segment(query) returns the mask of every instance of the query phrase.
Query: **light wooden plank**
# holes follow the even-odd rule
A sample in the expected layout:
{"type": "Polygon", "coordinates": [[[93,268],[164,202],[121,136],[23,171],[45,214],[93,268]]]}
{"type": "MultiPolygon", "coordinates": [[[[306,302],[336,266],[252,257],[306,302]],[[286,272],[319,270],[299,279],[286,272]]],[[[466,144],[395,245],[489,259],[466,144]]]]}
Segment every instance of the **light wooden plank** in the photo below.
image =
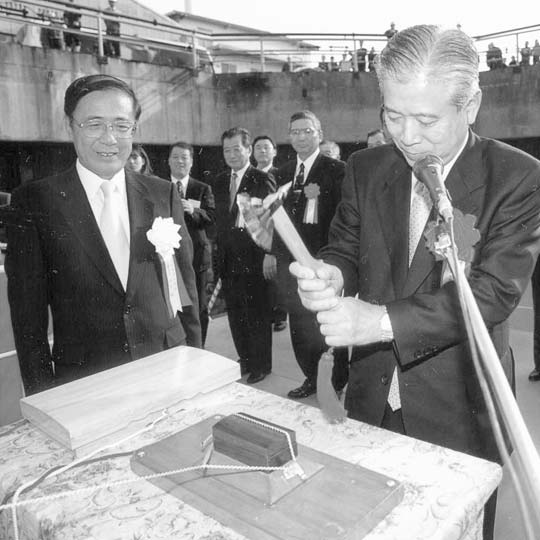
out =
{"type": "Polygon", "coordinates": [[[173,406],[198,394],[209,392],[240,379],[240,369],[238,363],[211,352],[182,345],[72,382],[22,399],[21,410],[24,417],[61,444],[81,455],[109,441],[123,438],[159,416],[162,410],[173,406]]]}

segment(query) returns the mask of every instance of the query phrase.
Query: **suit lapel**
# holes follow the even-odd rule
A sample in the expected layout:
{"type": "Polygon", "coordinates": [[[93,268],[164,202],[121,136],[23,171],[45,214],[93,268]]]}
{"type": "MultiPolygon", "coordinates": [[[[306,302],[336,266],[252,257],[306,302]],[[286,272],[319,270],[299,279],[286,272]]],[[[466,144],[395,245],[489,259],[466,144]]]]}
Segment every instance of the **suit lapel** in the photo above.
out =
{"type": "Polygon", "coordinates": [[[142,263],[153,259],[154,255],[154,247],[148,240],[146,236],[147,231],[152,227],[154,212],[154,204],[150,199],[148,190],[145,184],[136,176],[126,170],[126,186],[130,225],[130,259],[127,292],[132,291],[137,289],[137,285],[141,278],[145,267],[142,263]]]}
{"type": "Polygon", "coordinates": [[[462,154],[453,167],[448,176],[445,184],[450,194],[453,206],[460,209],[465,214],[470,214],[474,215],[478,218],[480,210],[478,206],[476,197],[470,195],[479,189],[484,189],[485,186],[482,163],[481,146],[479,143],[479,138],[471,132],[466,146],[462,154]]]}
{"type": "Polygon", "coordinates": [[[64,217],[68,226],[78,240],[82,249],[86,252],[90,259],[111,286],[123,294],[123,287],[119,279],[101,234],[84,189],[74,166],[66,174],[58,177],[55,187],[55,192],[58,202],[57,207],[64,217]]]}
{"type": "Polygon", "coordinates": [[[191,177],[189,177],[185,196],[186,199],[190,199],[199,200],[199,194],[194,183],[194,179],[191,177]]]}
{"type": "MultiPolygon", "coordinates": [[[[483,179],[481,174],[480,159],[480,145],[475,144],[479,139],[470,131],[468,140],[462,153],[452,168],[445,182],[446,187],[450,194],[454,207],[459,209],[464,213],[469,213],[478,217],[478,209],[475,205],[475,198],[471,197],[471,193],[483,187],[483,179]]],[[[402,293],[403,296],[408,296],[416,291],[434,269],[437,263],[434,256],[425,245],[425,237],[422,236],[410,267],[402,293]]],[[[430,221],[436,217],[436,208],[430,214],[430,221]]]]}
{"type": "Polygon", "coordinates": [[[395,291],[398,296],[404,285],[408,271],[408,233],[411,175],[410,169],[405,162],[400,160],[393,169],[389,171],[388,176],[381,189],[377,194],[377,208],[381,226],[387,247],[387,252],[390,256],[392,277],[395,291]]]}

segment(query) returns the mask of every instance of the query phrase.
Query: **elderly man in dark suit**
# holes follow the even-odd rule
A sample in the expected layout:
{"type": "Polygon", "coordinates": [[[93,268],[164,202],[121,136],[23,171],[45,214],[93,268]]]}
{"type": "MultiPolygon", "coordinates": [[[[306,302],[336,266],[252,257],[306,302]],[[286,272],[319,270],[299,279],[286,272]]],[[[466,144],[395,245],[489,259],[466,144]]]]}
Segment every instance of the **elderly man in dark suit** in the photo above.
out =
{"type": "Polygon", "coordinates": [[[199,313],[203,347],[206,339],[209,318],[207,306],[208,302],[207,286],[208,282],[208,273],[212,263],[212,255],[210,242],[207,233],[214,224],[215,220],[215,206],[213,194],[209,185],[190,176],[190,172],[193,164],[193,145],[180,141],[171,146],[168,159],[171,175],[171,180],[175,185],[181,197],[184,210],[184,217],[193,245],[194,254],[193,265],[195,271],[199,304],[199,313]]]}
{"type": "Polygon", "coordinates": [[[182,344],[201,346],[195,277],[192,266],[192,243],[186,231],[180,198],[170,182],[123,170],[131,151],[133,137],[141,110],[135,94],[125,82],[107,75],[91,75],[75,80],[66,91],[64,105],[67,128],[72,137],[77,156],[76,163],[64,173],[23,185],[13,193],[5,268],[8,276],[8,293],[17,352],[26,393],[30,394],[182,344]],[[51,352],[47,335],[49,307],[52,315],[54,334],[51,352]],[[151,228],[153,242],[146,236],[151,228]],[[169,270],[165,270],[163,261],[168,262],[169,270]]]}
{"type": "Polygon", "coordinates": [[[271,307],[268,298],[267,284],[263,272],[263,263],[266,255],[262,248],[256,245],[246,229],[237,202],[237,194],[244,193],[250,195],[252,203],[261,202],[267,195],[275,190],[275,183],[267,174],[251,166],[249,160],[252,150],[251,137],[248,131],[239,127],[228,129],[222,136],[223,154],[229,169],[216,177],[214,184],[214,189],[216,204],[216,218],[218,261],[218,271],[222,281],[230,328],[243,373],[249,372],[248,383],[253,384],[262,380],[271,372],[272,362],[272,344],[271,307]]]}
{"type": "MultiPolygon", "coordinates": [[[[513,375],[507,318],[518,304],[533,271],[540,244],[540,163],[529,155],[504,144],[477,136],[468,128],[475,120],[481,101],[478,74],[478,55],[472,40],[459,30],[422,25],[399,32],[390,40],[378,59],[377,73],[383,98],[385,124],[394,144],[355,152],[348,161],[342,199],[331,227],[328,244],[319,254],[325,262],[316,273],[295,263],[291,269],[299,279],[299,289],[304,305],[315,311],[328,345],[353,346],[346,406],[350,417],[493,461],[500,459],[466,338],[454,282],[430,250],[422,231],[430,219],[430,201],[411,168],[426,155],[438,155],[444,164],[442,178],[456,209],[471,216],[479,232],[468,279],[507,376],[513,375]],[[359,297],[340,296],[344,286],[359,297]]],[[[486,507],[483,538],[493,538],[495,500],[494,496],[486,507]]]]}
{"type": "MultiPolygon", "coordinates": [[[[323,138],[322,128],[319,119],[310,111],[299,111],[292,115],[289,122],[289,134],[292,146],[297,151],[297,158],[285,164],[278,172],[278,185],[285,190],[284,207],[310,252],[314,255],[327,241],[330,224],[341,196],[341,186],[344,175],[345,164],[321,153],[319,146],[323,138]]],[[[273,249],[277,255],[278,265],[278,283],[282,290],[283,301],[289,314],[290,336],[296,359],[306,378],[301,386],[290,391],[287,395],[292,398],[304,398],[315,393],[319,359],[327,347],[319,330],[315,315],[303,307],[298,297],[296,281],[287,270],[292,258],[280,239],[276,237],[273,249]]],[[[339,392],[343,389],[347,381],[347,350],[343,348],[334,350],[333,387],[339,392]]]]}

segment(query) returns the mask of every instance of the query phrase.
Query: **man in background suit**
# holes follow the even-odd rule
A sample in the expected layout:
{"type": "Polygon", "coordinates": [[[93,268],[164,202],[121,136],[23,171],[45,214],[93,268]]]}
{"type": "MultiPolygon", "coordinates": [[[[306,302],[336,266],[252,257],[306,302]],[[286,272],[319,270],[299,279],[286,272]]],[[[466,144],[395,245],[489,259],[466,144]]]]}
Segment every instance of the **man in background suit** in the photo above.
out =
{"type": "MultiPolygon", "coordinates": [[[[281,167],[278,172],[278,186],[290,184],[283,203],[286,210],[311,254],[315,255],[319,249],[327,243],[328,231],[341,195],[341,188],[345,167],[344,163],[322,154],[319,148],[323,135],[319,119],[310,111],[301,111],[292,115],[289,122],[289,134],[292,146],[297,151],[297,158],[281,167]]],[[[278,265],[278,281],[289,317],[291,340],[296,359],[306,378],[301,386],[290,391],[287,395],[292,398],[304,398],[315,393],[319,358],[328,349],[320,332],[315,315],[303,307],[298,296],[296,280],[289,274],[288,267],[293,258],[276,234],[273,249],[277,255],[278,265]]],[[[332,380],[334,388],[339,392],[343,389],[347,381],[347,349],[343,348],[334,350],[334,366],[332,380]]]]}
{"type": "Polygon", "coordinates": [[[67,131],[71,134],[77,157],[76,164],[59,175],[24,184],[13,193],[8,229],[8,248],[5,265],[8,281],[8,293],[17,352],[26,393],[30,394],[182,344],[200,346],[200,327],[198,317],[195,277],[192,266],[192,243],[186,231],[180,199],[170,182],[123,170],[131,151],[133,137],[141,110],[134,92],[124,81],[107,75],[91,75],[75,80],[66,91],[64,105],[67,131]],[[179,271],[177,278],[179,296],[165,296],[162,269],[155,248],[146,236],[156,217],[171,218],[180,226],[181,242],[174,255],[179,271]],[[52,314],[54,334],[52,352],[49,346],[47,333],[49,307],[52,314]]]}
{"type": "Polygon", "coordinates": [[[206,339],[209,319],[207,306],[208,302],[207,286],[208,282],[208,273],[212,263],[212,255],[208,232],[215,222],[215,207],[214,198],[210,186],[191,177],[190,173],[193,163],[193,146],[185,142],[177,142],[171,146],[168,161],[171,173],[171,180],[175,185],[180,195],[184,211],[184,217],[193,245],[194,254],[193,263],[196,279],[199,302],[199,316],[201,325],[202,341],[203,347],[206,339]]]}
{"type": "Polygon", "coordinates": [[[218,175],[215,180],[214,189],[216,204],[216,218],[218,261],[218,271],[222,281],[230,328],[243,373],[249,372],[248,383],[252,384],[261,381],[271,372],[272,362],[272,343],[271,308],[268,298],[267,284],[263,272],[264,250],[256,245],[245,228],[237,203],[237,194],[246,193],[250,195],[253,202],[261,202],[267,195],[275,190],[275,184],[266,174],[251,166],[249,160],[252,151],[251,137],[248,131],[238,126],[225,131],[222,136],[223,153],[226,163],[230,169],[218,175]]]}
{"type": "MultiPolygon", "coordinates": [[[[509,342],[508,319],[529,282],[540,247],[540,163],[531,156],[497,141],[478,137],[468,127],[474,123],[481,101],[478,71],[478,55],[473,40],[459,30],[419,24],[396,34],[388,43],[378,59],[377,72],[384,105],[385,125],[394,143],[356,152],[348,160],[343,196],[330,230],[329,243],[319,254],[324,261],[316,273],[296,263],[290,267],[297,277],[303,304],[316,313],[328,346],[353,346],[345,406],[350,417],[423,440],[487,459],[501,461],[464,329],[455,282],[430,250],[430,244],[422,233],[434,218],[429,195],[411,168],[427,155],[438,155],[445,165],[441,175],[455,208],[470,216],[480,235],[474,247],[468,280],[507,376],[512,383],[513,365],[509,342]]],[[[496,496],[491,497],[484,514],[484,539],[492,539],[496,496]]],[[[456,229],[468,223],[455,211],[456,229]]]]}
{"type": "MultiPolygon", "coordinates": [[[[276,258],[272,255],[268,255],[264,260],[263,272],[268,282],[269,298],[272,308],[272,318],[273,330],[277,332],[284,330],[287,325],[287,312],[279,303],[277,284],[275,280],[277,271],[276,258]]],[[[273,161],[277,153],[274,141],[267,135],[260,135],[255,138],[253,144],[253,156],[256,163],[257,169],[267,173],[270,178],[275,181],[278,169],[274,166],[273,161]]]]}

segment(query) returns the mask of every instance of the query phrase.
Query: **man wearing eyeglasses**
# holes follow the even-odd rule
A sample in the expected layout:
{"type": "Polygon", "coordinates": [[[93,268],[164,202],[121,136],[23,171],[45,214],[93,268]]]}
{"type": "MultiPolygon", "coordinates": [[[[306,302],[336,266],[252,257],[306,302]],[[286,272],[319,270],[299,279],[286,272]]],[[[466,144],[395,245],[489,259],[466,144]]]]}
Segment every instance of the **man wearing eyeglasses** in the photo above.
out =
{"type": "Polygon", "coordinates": [[[72,138],[77,156],[76,163],[64,173],[23,185],[13,193],[12,201],[13,215],[8,230],[8,249],[5,266],[8,277],[8,292],[17,352],[26,393],[31,394],[182,344],[200,346],[201,340],[195,277],[192,266],[192,244],[184,223],[182,203],[177,191],[170,182],[123,170],[132,149],[132,141],[141,109],[134,92],[125,82],[107,75],[92,75],[75,80],[66,91],[64,105],[67,129],[72,138]],[[170,262],[178,268],[169,279],[147,234],[157,217],[170,218],[179,226],[180,245],[170,262]],[[178,289],[178,297],[171,297],[164,286],[173,275],[178,289]],[[54,334],[51,352],[47,334],[49,308],[52,316],[54,334]]]}
{"type": "MultiPolygon", "coordinates": [[[[341,196],[341,184],[344,176],[345,164],[321,153],[319,146],[323,138],[320,120],[310,111],[306,110],[292,114],[289,123],[289,135],[292,146],[297,153],[296,159],[288,162],[277,173],[278,185],[286,187],[287,193],[284,199],[284,207],[312,255],[327,243],[330,224],[341,196]]],[[[306,379],[301,386],[290,391],[287,395],[292,398],[305,398],[316,393],[317,367],[322,353],[327,349],[315,315],[303,307],[297,293],[297,283],[288,270],[292,257],[280,239],[275,237],[273,248],[277,256],[278,283],[281,288],[282,300],[289,314],[289,323],[291,340],[296,359],[306,379]]],[[[343,389],[347,381],[347,349],[335,349],[334,354],[333,387],[339,392],[343,389]]]]}

